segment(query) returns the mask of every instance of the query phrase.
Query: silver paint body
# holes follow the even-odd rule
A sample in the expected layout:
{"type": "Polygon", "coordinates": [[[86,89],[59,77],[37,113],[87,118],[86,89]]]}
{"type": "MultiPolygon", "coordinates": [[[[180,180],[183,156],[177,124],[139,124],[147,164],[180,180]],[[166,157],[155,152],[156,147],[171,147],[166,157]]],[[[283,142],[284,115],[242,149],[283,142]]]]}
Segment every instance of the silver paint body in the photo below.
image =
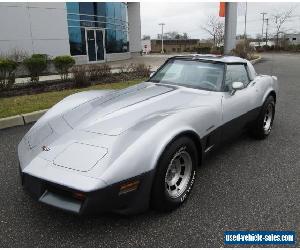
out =
{"type": "Polygon", "coordinates": [[[75,94],[64,99],[51,108],[27,133],[18,146],[18,153],[22,172],[55,183],[86,192],[104,188],[110,185],[144,173],[154,169],[161,154],[172,139],[183,132],[192,131],[202,138],[213,130],[253,109],[262,106],[268,94],[272,91],[278,92],[277,77],[257,75],[252,65],[243,59],[235,57],[223,57],[210,60],[221,60],[225,62],[247,62],[251,81],[245,89],[239,90],[233,95],[228,92],[216,92],[183,87],[145,82],[122,90],[110,91],[88,91],[75,94]]]}

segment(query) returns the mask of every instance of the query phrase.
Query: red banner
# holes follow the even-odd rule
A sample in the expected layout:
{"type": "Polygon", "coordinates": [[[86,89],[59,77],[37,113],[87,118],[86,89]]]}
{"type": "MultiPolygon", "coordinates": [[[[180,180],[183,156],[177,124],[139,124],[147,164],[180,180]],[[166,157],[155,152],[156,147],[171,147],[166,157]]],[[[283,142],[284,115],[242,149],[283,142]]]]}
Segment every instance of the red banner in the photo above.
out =
{"type": "Polygon", "coordinates": [[[225,17],[225,2],[220,2],[219,9],[219,16],[221,17],[225,17]]]}

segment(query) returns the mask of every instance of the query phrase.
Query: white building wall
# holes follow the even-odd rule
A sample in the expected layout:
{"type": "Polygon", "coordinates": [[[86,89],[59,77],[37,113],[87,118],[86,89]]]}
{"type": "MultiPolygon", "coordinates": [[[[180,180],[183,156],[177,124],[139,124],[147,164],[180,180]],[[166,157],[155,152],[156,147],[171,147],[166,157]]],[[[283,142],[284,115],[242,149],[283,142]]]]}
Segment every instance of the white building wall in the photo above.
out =
{"type": "Polygon", "coordinates": [[[289,44],[297,45],[300,44],[300,33],[298,34],[287,34],[285,35],[286,39],[288,39],[289,44]]]}
{"type": "Polygon", "coordinates": [[[6,53],[14,49],[20,49],[26,51],[28,54],[39,53],[47,54],[51,56],[70,54],[69,41],[67,23],[67,16],[65,3],[48,3],[0,3],[0,53],[6,53]]]}
{"type": "Polygon", "coordinates": [[[138,53],[142,50],[141,41],[141,27],[140,8],[140,3],[138,2],[128,2],[128,13],[129,33],[129,46],[130,52],[135,53],[139,52],[138,53]]]}

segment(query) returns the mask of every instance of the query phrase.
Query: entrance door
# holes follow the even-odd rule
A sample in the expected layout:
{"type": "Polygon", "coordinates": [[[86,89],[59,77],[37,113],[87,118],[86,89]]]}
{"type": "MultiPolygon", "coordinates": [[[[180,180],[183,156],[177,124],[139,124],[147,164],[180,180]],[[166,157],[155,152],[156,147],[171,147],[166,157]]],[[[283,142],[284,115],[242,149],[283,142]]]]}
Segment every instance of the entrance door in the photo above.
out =
{"type": "Polygon", "coordinates": [[[86,41],[88,56],[89,61],[92,62],[104,61],[105,54],[104,43],[104,30],[98,29],[86,29],[86,41]]]}
{"type": "Polygon", "coordinates": [[[96,38],[96,45],[97,61],[103,61],[104,59],[104,35],[102,30],[95,30],[96,38]]]}

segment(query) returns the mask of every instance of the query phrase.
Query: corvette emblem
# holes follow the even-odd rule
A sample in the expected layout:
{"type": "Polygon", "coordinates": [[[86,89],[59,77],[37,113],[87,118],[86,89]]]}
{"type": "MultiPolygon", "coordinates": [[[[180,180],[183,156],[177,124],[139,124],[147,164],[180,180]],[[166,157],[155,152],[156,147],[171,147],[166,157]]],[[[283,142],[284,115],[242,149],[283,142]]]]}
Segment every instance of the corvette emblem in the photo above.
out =
{"type": "Polygon", "coordinates": [[[46,146],[42,146],[42,150],[45,151],[50,151],[50,148],[46,146]]]}

